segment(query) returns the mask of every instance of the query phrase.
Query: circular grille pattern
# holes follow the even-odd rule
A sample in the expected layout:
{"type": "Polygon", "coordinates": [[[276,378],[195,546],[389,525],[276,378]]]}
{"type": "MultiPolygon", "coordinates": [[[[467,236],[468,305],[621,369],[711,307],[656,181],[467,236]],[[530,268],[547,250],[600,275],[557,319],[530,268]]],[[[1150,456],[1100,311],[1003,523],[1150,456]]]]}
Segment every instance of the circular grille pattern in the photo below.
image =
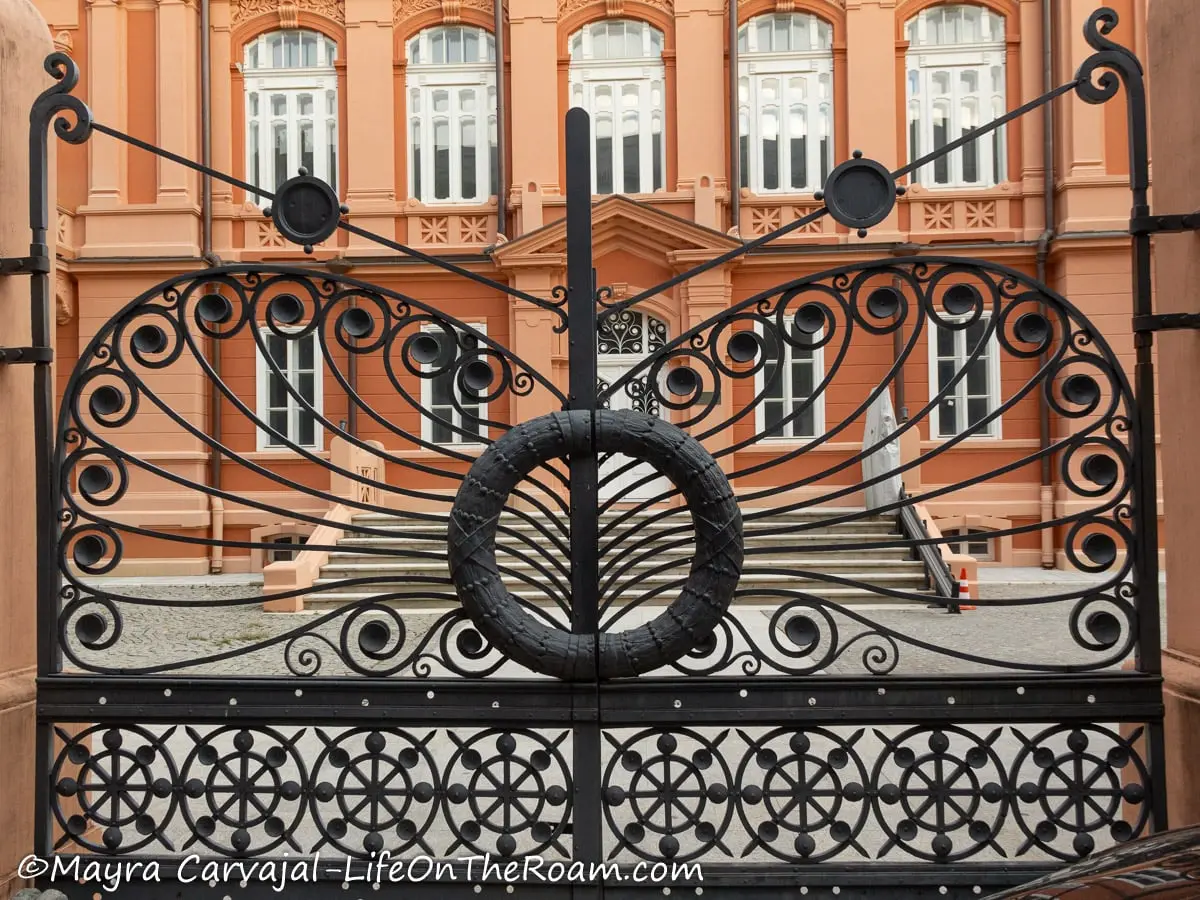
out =
{"type": "Polygon", "coordinates": [[[459,490],[448,526],[449,568],[459,599],[482,633],[506,656],[534,671],[572,681],[633,676],[670,664],[691,651],[712,632],[727,610],[740,576],[743,558],[741,517],[733,492],[715,460],[695,439],[662,419],[632,410],[595,412],[594,453],[619,453],[650,464],[680,488],[692,515],[696,548],[689,576],[679,595],[655,620],[620,633],[574,634],[533,618],[504,587],[496,566],[495,543],[497,524],[510,492],[537,466],[550,460],[590,451],[593,437],[592,414],[585,411],[555,412],[514,427],[476,460],[459,490]]]}

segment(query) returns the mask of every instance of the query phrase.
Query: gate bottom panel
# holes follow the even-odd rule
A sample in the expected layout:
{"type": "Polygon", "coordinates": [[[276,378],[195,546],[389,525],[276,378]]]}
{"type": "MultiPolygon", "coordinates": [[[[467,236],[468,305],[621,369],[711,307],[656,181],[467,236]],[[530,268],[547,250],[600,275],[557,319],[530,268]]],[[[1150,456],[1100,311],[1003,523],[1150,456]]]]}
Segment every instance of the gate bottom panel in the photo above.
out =
{"type": "Polygon", "coordinates": [[[940,717],[904,722],[902,703],[892,710],[893,721],[851,722],[779,709],[775,721],[684,722],[655,719],[597,730],[586,711],[554,725],[502,724],[488,720],[312,721],[295,709],[278,720],[170,721],[165,707],[151,721],[52,719],[44,705],[41,725],[53,749],[41,785],[52,834],[41,853],[51,860],[59,887],[81,881],[105,897],[279,897],[275,884],[289,876],[297,896],[367,898],[387,884],[404,885],[403,897],[465,896],[584,897],[600,881],[608,899],[657,896],[976,897],[1035,877],[1148,831],[1152,782],[1144,747],[1154,715],[1130,721],[1101,699],[1084,717],[1055,721],[1007,720],[994,709],[946,709],[940,717]],[[576,846],[576,818],[599,811],[602,852],[576,846]],[[579,760],[595,758],[599,781],[572,778],[579,760]]]}

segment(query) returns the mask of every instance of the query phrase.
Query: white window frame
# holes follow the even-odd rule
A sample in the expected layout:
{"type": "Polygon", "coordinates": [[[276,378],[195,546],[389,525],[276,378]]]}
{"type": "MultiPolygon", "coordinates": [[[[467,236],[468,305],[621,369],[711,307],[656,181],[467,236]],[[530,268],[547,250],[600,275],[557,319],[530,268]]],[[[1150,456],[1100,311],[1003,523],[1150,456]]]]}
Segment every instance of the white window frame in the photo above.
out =
{"type": "Polygon", "coordinates": [[[996,560],[994,541],[992,530],[963,525],[953,527],[943,533],[943,537],[948,539],[947,546],[950,552],[973,557],[980,561],[990,562],[996,560]],[[984,542],[987,548],[984,554],[975,554],[971,552],[969,545],[974,542],[984,542]]]}
{"type": "MultiPolygon", "coordinates": [[[[798,362],[791,357],[795,347],[780,337],[782,357],[778,365],[788,370],[781,374],[778,384],[782,394],[781,398],[762,395],[766,385],[766,364],[762,365],[755,374],[755,396],[757,400],[755,414],[756,433],[762,436],[762,440],[771,442],[801,444],[811,443],[825,433],[825,391],[821,389],[812,405],[813,425],[813,435],[795,435],[797,420],[792,419],[783,425],[784,435],[767,435],[766,412],[765,404],[769,402],[782,402],[785,417],[796,410],[796,400],[792,396],[791,367],[798,362]]],[[[824,346],[812,350],[813,387],[816,392],[825,377],[824,358],[824,346]]],[[[763,342],[763,352],[766,352],[766,338],[761,325],[755,324],[755,332],[763,342]]],[[[824,333],[822,329],[810,337],[815,343],[823,339],[824,333]]]]}
{"type": "Polygon", "coordinates": [[[741,184],[755,194],[805,194],[820,190],[832,169],[835,150],[833,76],[832,25],[812,14],[797,12],[788,14],[768,13],[751,18],[739,28],[739,151],[742,155],[741,184]],[[760,25],[788,20],[790,35],[801,29],[808,31],[811,50],[777,50],[760,47],[760,25]],[[793,112],[799,110],[805,140],[805,184],[795,186],[791,180],[793,112]],[[769,110],[776,112],[777,158],[777,185],[768,188],[763,159],[769,110]],[[776,82],[774,99],[769,93],[771,80],[776,82]],[[825,153],[820,152],[824,141],[825,153]]]}
{"type": "MultiPolygon", "coordinates": [[[[909,160],[913,161],[933,151],[935,144],[934,126],[936,106],[946,104],[947,144],[963,137],[967,104],[974,102],[978,129],[1007,112],[1007,55],[1004,18],[988,8],[975,4],[928,7],[907,23],[905,32],[911,42],[906,59],[906,139],[909,160]],[[969,8],[980,10],[992,32],[991,39],[949,44],[927,43],[931,17],[944,15],[969,8]],[[935,77],[940,74],[948,76],[950,90],[946,93],[934,93],[935,77]],[[966,91],[963,86],[967,75],[974,75],[975,91],[966,91]],[[993,84],[993,73],[999,69],[999,85],[993,84]],[[913,137],[915,123],[918,138],[915,147],[913,137]]],[[[977,178],[969,181],[964,175],[965,146],[945,157],[945,179],[936,179],[939,161],[931,162],[912,174],[912,181],[930,189],[964,189],[993,187],[1007,180],[1007,129],[1003,127],[975,142],[977,178]]]]}
{"type": "MultiPolygon", "coordinates": [[[[939,393],[938,362],[943,359],[955,359],[956,372],[961,371],[969,354],[966,350],[967,328],[951,331],[955,341],[955,357],[943,357],[938,354],[937,334],[941,329],[937,323],[929,318],[929,395],[931,402],[939,393]]],[[[986,361],[988,377],[987,415],[994,413],[1001,405],[1000,357],[998,340],[994,332],[989,336],[982,358],[986,361]]],[[[943,434],[940,419],[940,401],[931,407],[929,416],[931,440],[937,441],[951,440],[970,428],[964,417],[964,428],[949,434],[943,434]]],[[[997,416],[989,422],[987,431],[975,431],[968,436],[967,440],[999,440],[1002,436],[1002,416],[997,416]]],[[[955,385],[952,398],[957,410],[967,410],[967,399],[980,397],[985,395],[967,395],[968,376],[964,376],[955,385]]],[[[949,322],[960,322],[968,318],[951,316],[941,312],[942,320],[949,322]]],[[[990,316],[983,315],[979,318],[986,330],[990,316]]]]}
{"type": "MultiPolygon", "coordinates": [[[[313,139],[313,157],[309,174],[325,181],[338,191],[339,138],[337,74],[334,66],[337,56],[337,44],[326,36],[310,29],[283,29],[260,35],[243,48],[244,99],[246,164],[246,181],[272,191],[284,180],[296,176],[303,164],[301,132],[306,124],[311,128],[313,139]],[[257,66],[254,61],[271,59],[274,39],[284,40],[296,34],[301,42],[309,38],[315,38],[316,65],[284,67],[257,66]],[[282,125],[286,138],[286,171],[276,173],[274,133],[282,125]],[[299,98],[311,95],[311,114],[303,114],[299,98]],[[273,99],[283,97],[284,109],[276,114],[273,99]]],[[[268,202],[264,196],[250,194],[251,201],[261,206],[268,202]]]]}
{"type": "MultiPolygon", "coordinates": [[[[434,412],[433,394],[434,378],[421,378],[421,418],[422,430],[421,437],[426,443],[458,448],[482,447],[487,439],[489,430],[487,425],[480,423],[479,440],[470,440],[461,432],[464,428],[461,413],[452,406],[445,407],[447,414],[440,416],[453,425],[451,442],[435,442],[434,437],[435,422],[425,411],[434,412]]],[[[456,372],[452,368],[451,372],[439,377],[451,377],[454,394],[460,405],[474,405],[464,403],[456,372]]],[[[422,326],[422,331],[437,335],[440,339],[446,336],[445,328],[435,325],[422,326]]],[[[478,405],[479,409],[478,418],[485,421],[488,416],[488,404],[482,401],[478,405]]],[[[486,323],[465,323],[480,334],[486,336],[486,323]]],[[[430,371],[434,368],[433,364],[426,364],[421,367],[424,372],[430,371]]]]}
{"type": "Polygon", "coordinates": [[[409,196],[427,205],[438,205],[485,202],[500,189],[494,182],[498,138],[494,35],[482,28],[466,25],[441,25],[424,29],[408,41],[406,76],[406,118],[405,135],[408,157],[407,187],[409,196]],[[433,40],[440,35],[445,49],[451,32],[474,35],[482,52],[479,62],[434,62],[433,40]],[[448,196],[436,197],[436,129],[443,125],[448,129],[448,196]],[[469,194],[463,191],[464,169],[462,165],[463,131],[467,124],[473,125],[475,133],[475,191],[469,194]],[[435,110],[435,103],[442,92],[446,95],[445,110],[435,110]],[[474,109],[465,108],[469,102],[474,109]]]}
{"type": "MultiPolygon", "coordinates": [[[[322,353],[317,331],[315,330],[302,339],[312,342],[314,391],[313,408],[318,418],[314,421],[313,443],[307,445],[299,440],[299,432],[301,407],[300,402],[290,391],[286,393],[285,407],[289,419],[285,433],[289,443],[272,443],[275,437],[265,428],[257,427],[257,448],[261,451],[291,451],[295,447],[319,450],[324,448],[324,435],[320,418],[323,414],[323,382],[322,353]]],[[[256,345],[256,416],[269,427],[272,409],[270,405],[270,379],[277,376],[266,360],[266,347],[269,340],[277,336],[270,328],[263,327],[259,330],[263,346],[256,345]]],[[[298,351],[300,340],[283,338],[287,353],[287,369],[279,368],[293,388],[300,373],[298,351]]],[[[293,333],[289,330],[280,329],[286,333],[293,333]]]]}
{"type": "Polygon", "coordinates": [[[623,19],[611,20],[605,19],[587,24],[572,36],[570,41],[569,90],[570,106],[586,108],[592,119],[591,148],[592,194],[649,194],[666,188],[665,67],[662,59],[663,33],[647,23],[623,19]],[[615,24],[635,25],[640,28],[642,55],[635,57],[595,58],[595,39],[599,30],[615,24]],[[638,140],[638,191],[625,191],[624,126],[627,119],[635,121],[638,140]],[[598,177],[599,145],[606,123],[610,129],[612,182],[610,190],[601,191],[598,177]],[[598,98],[606,95],[611,98],[611,112],[606,115],[598,98]],[[628,95],[637,102],[625,108],[622,100],[628,95]],[[658,140],[657,154],[654,147],[656,135],[658,140]]]}

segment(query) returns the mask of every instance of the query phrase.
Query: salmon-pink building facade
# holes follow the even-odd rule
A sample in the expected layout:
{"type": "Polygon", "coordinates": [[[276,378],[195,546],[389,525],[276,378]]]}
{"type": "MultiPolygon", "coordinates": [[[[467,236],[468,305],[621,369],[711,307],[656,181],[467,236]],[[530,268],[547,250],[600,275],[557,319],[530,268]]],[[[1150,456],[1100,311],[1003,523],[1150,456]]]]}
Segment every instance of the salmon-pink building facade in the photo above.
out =
{"type": "MultiPolygon", "coordinates": [[[[267,189],[304,167],[334,185],[354,225],[541,297],[565,281],[563,117],[570,106],[586,106],[593,118],[594,253],[598,283],[630,296],[809,213],[828,172],[858,149],[892,170],[1069,80],[1089,51],[1081,32],[1095,0],[1052,3],[1050,47],[1046,47],[1047,0],[750,0],[738,4],[735,53],[727,3],[706,0],[510,0],[498,18],[490,0],[37,0],[58,45],[83,71],[78,90],[98,122],[267,189]]],[[[1089,107],[1070,94],[1054,104],[1052,141],[1040,110],[916,173],[890,216],[863,239],[826,216],[640,304],[640,337],[601,358],[601,378],[615,378],[663,341],[782,281],[882,256],[977,256],[1043,280],[1087,315],[1131,368],[1128,153],[1124,98],[1089,107]]],[[[218,262],[308,263],[413,296],[476,328],[565,385],[567,345],[549,312],[343,231],[307,254],[283,240],[252,193],[214,180],[209,201],[195,172],[99,134],[58,150],[57,369],[60,391],[94,334],[125,304],[165,279],[218,262]]],[[[127,540],[120,571],[135,574],[237,573],[263,567],[263,551],[229,546],[312,529],[141,473],[123,502],[122,521],[200,538],[198,544],[127,540]]],[[[1074,500],[1055,469],[1030,464],[925,504],[941,533],[963,533],[960,550],[990,564],[1062,565],[1061,535],[1051,528],[989,540],[985,534],[1070,515],[1074,500]]],[[[176,412],[203,427],[243,458],[336,494],[337,475],[272,442],[226,399],[214,404],[210,379],[196,366],[173,369],[157,387],[176,412]]],[[[330,509],[306,493],[293,498],[169,423],[145,413],[133,438],[141,458],[190,482],[255,496],[319,519],[330,509]]],[[[1036,391],[972,438],[905,475],[909,492],[929,491],[1036,453],[1044,440],[1036,391]]],[[[841,420],[891,366],[891,338],[857,348],[810,422],[792,422],[729,457],[736,470],[801,445],[841,420]]],[[[346,448],[288,403],[276,404],[252,341],[222,347],[220,377],[248,407],[324,459],[346,457],[346,448]]],[[[941,444],[1034,375],[1036,360],[993,359],[977,385],[924,421],[903,449],[909,459],[941,444]]],[[[415,463],[440,457],[426,446],[408,445],[357,410],[323,367],[296,350],[284,366],[325,417],[415,463]]],[[[479,443],[437,429],[397,402],[384,373],[363,363],[357,388],[386,417],[431,443],[454,445],[464,472],[479,443]]],[[[899,413],[928,403],[942,358],[962,358],[965,349],[947,344],[916,354],[905,364],[899,413]]],[[[789,481],[862,450],[862,421],[771,474],[789,481]]],[[[1114,40],[1143,52],[1146,0],[1108,0],[1121,16],[1114,40]]],[[[548,394],[502,397],[486,418],[513,424],[550,410],[548,394]]],[[[820,376],[820,359],[790,361],[797,379],[773,401],[783,411],[820,376]]],[[[1079,425],[1050,416],[1051,441],[1079,425]]],[[[771,487],[751,474],[734,485],[741,492],[771,487]]]]}

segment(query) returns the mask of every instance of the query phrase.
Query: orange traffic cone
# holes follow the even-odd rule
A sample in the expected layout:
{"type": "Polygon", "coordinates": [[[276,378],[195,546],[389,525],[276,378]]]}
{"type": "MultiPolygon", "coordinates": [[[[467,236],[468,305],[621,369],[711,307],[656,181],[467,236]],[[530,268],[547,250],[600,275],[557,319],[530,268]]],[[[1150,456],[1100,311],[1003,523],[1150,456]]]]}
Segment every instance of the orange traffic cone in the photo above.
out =
{"type": "Polygon", "coordinates": [[[970,585],[966,569],[962,568],[960,571],[957,606],[959,610],[973,611],[978,608],[968,602],[971,600],[970,585]]]}

